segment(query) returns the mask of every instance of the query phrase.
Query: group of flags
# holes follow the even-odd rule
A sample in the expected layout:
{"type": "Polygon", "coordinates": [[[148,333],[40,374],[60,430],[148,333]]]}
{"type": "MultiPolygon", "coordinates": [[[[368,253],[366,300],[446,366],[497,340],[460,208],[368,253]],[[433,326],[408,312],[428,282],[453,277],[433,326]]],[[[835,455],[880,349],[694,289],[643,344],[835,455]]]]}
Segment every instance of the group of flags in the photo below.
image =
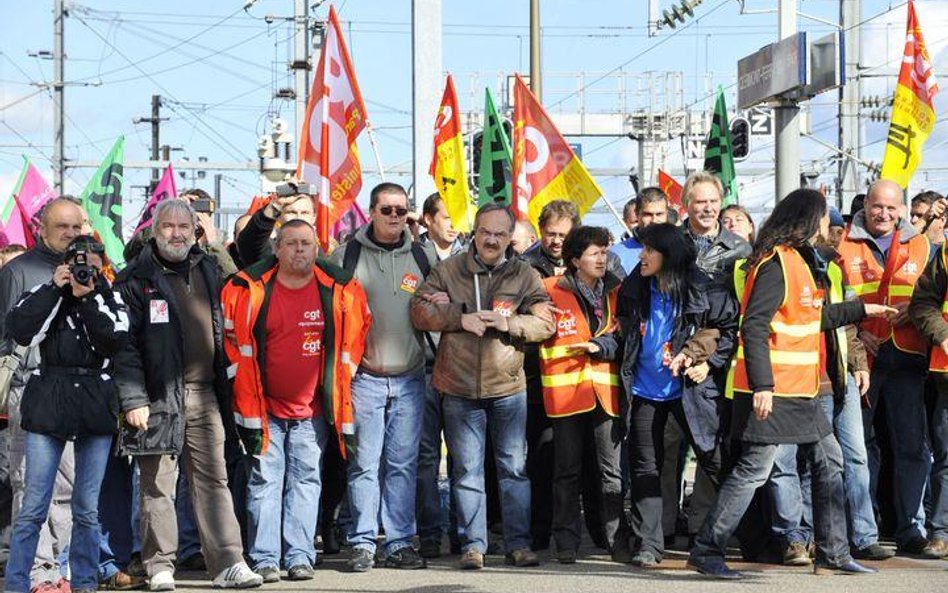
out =
{"type": "MultiPolygon", "coordinates": [[[[553,199],[570,199],[583,215],[604,194],[520,75],[515,78],[513,137],[509,138],[490,91],[486,88],[481,155],[478,163],[479,185],[475,201],[468,185],[464,144],[456,89],[449,73],[434,128],[434,150],[429,170],[455,227],[462,232],[470,231],[476,208],[488,202],[505,202],[519,219],[528,219],[536,226],[541,209],[553,199]]],[[[300,136],[297,177],[318,186],[317,235],[325,250],[331,237],[368,221],[355,202],[363,183],[356,139],[369,126],[365,106],[334,7],[330,7],[329,22],[300,136]]],[[[921,159],[921,149],[935,122],[933,100],[938,88],[913,1],[909,0],[906,40],[881,174],[906,188],[921,159]]],[[[119,268],[124,264],[122,232],[124,137],[119,137],[79,197],[93,229],[103,243],[111,263],[119,268]]],[[[0,243],[17,243],[32,247],[39,222],[38,213],[56,194],[26,156],[23,169],[12,194],[0,213],[0,243]]],[[[725,203],[738,202],[739,196],[724,91],[718,87],[703,167],[719,176],[726,190],[725,203]]],[[[159,201],[177,196],[173,170],[169,164],[144,209],[135,232],[147,227],[159,201]]],[[[682,186],[664,171],[658,170],[658,183],[677,210],[682,211],[682,186]]]]}

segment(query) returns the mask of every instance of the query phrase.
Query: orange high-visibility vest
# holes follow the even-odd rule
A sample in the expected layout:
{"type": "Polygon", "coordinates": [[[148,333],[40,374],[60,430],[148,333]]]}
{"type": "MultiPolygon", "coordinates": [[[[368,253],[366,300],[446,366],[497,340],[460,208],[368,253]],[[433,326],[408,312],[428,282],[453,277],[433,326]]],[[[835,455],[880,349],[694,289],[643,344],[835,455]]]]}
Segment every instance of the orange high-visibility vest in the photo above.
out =
{"type": "Polygon", "coordinates": [[[594,336],[591,331],[580,304],[573,291],[557,284],[566,281],[561,277],[551,277],[544,280],[544,285],[555,307],[563,312],[556,315],[556,333],[540,346],[540,367],[545,411],[549,417],[564,417],[587,412],[595,408],[597,400],[608,416],[619,417],[619,400],[621,388],[617,361],[597,361],[585,352],[576,350],[571,347],[615,330],[615,315],[618,287],[605,295],[603,316],[600,328],[594,336]]]}
{"type": "MultiPolygon", "coordinates": [[[[821,317],[824,300],[823,290],[819,289],[809,267],[796,249],[778,245],[775,251],[758,263],[750,273],[742,300],[741,312],[745,314],[757,275],[762,265],[776,255],[779,259],[784,277],[785,291],[782,303],[771,322],[768,342],[774,382],[773,396],[815,398],[819,390],[821,331],[821,317]]],[[[743,343],[741,343],[735,368],[734,391],[751,393],[747,375],[743,343]]]]}
{"type": "MultiPolygon", "coordinates": [[[[907,242],[901,242],[896,230],[889,250],[885,266],[880,265],[867,241],[850,240],[848,231],[843,238],[838,249],[840,265],[845,276],[846,284],[853,293],[866,303],[895,306],[901,303],[908,303],[914,291],[914,287],[926,265],[930,254],[929,242],[924,235],[916,235],[907,242]]],[[[895,347],[904,352],[925,355],[929,344],[910,321],[894,327],[886,318],[867,318],[859,325],[863,329],[870,332],[884,342],[891,338],[895,347]]]]}
{"type": "MultiPolygon", "coordinates": [[[[940,344],[934,344],[931,349],[930,364],[929,370],[933,372],[944,373],[948,373],[948,357],[942,349],[940,344]]],[[[946,293],[942,303],[941,309],[944,320],[948,321],[948,286],[946,286],[946,293]]],[[[943,266],[945,264],[948,271],[948,251],[946,251],[947,243],[942,245],[939,255],[942,259],[943,266]]]]}

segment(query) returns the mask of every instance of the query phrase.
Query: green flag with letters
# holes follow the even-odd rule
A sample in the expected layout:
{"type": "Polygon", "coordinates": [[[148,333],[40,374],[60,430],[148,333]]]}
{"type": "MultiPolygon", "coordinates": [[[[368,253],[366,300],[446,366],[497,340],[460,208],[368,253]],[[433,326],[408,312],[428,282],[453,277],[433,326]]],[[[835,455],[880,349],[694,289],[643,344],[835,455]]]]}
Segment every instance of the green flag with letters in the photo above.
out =
{"type": "Polygon", "coordinates": [[[485,91],[485,100],[484,121],[479,169],[478,207],[490,202],[502,202],[509,205],[511,198],[511,183],[512,153],[508,136],[495,107],[491,92],[488,87],[485,91]]]}
{"type": "Polygon", "coordinates": [[[123,167],[125,137],[120,136],[102,162],[80,197],[82,205],[89,217],[90,223],[105,247],[106,254],[114,267],[120,270],[124,265],[122,230],[122,195],[124,182],[123,167]]]}
{"type": "Polygon", "coordinates": [[[721,181],[725,189],[723,205],[727,205],[739,202],[738,189],[733,154],[733,149],[723,88],[719,85],[711,126],[706,145],[704,169],[709,172],[714,173],[721,181]]]}

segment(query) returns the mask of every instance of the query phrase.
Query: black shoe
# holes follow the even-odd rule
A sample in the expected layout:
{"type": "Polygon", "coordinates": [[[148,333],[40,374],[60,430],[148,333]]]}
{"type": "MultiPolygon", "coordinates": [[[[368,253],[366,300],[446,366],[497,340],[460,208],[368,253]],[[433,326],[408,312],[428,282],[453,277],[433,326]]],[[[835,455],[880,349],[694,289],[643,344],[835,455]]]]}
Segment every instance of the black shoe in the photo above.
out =
{"type": "Polygon", "coordinates": [[[207,570],[205,558],[201,552],[198,552],[176,562],[176,569],[184,571],[205,571],[207,570]]]}
{"type": "Polygon", "coordinates": [[[722,559],[701,559],[693,557],[689,557],[686,566],[695,570],[699,573],[706,576],[722,580],[739,580],[743,578],[742,574],[729,568],[722,559]]]}
{"type": "Polygon", "coordinates": [[[655,554],[649,551],[640,551],[633,556],[630,563],[634,566],[646,569],[658,567],[659,561],[655,555],[655,554]]]}
{"type": "Polygon", "coordinates": [[[847,574],[851,575],[870,574],[878,573],[878,569],[864,566],[853,560],[840,565],[831,565],[818,562],[814,564],[814,574],[818,575],[835,574],[847,574]]]}
{"type": "Polygon", "coordinates": [[[315,575],[313,568],[307,564],[298,564],[290,567],[287,572],[287,578],[291,581],[297,581],[312,580],[315,575]]]}
{"type": "Polygon", "coordinates": [[[895,556],[895,552],[892,550],[884,547],[877,543],[873,543],[858,549],[853,548],[852,553],[853,558],[859,560],[883,561],[895,556]]]}
{"type": "Polygon", "coordinates": [[[374,554],[369,550],[362,548],[354,548],[349,559],[346,564],[347,568],[350,572],[367,572],[371,570],[375,564],[374,559],[374,554]]]}
{"type": "Polygon", "coordinates": [[[577,560],[577,551],[573,549],[565,549],[557,552],[556,558],[558,563],[563,564],[575,564],[577,560]]]}
{"type": "Polygon", "coordinates": [[[916,555],[921,555],[925,549],[929,544],[929,542],[925,537],[918,536],[902,544],[899,544],[897,548],[899,554],[916,555]]]}
{"type": "Polygon", "coordinates": [[[340,543],[334,523],[331,522],[321,530],[322,544],[322,550],[323,554],[335,555],[339,553],[341,549],[340,543]]]}
{"type": "Polygon", "coordinates": [[[411,546],[406,546],[388,555],[385,559],[384,567],[389,568],[410,570],[427,568],[426,560],[419,555],[411,546]]]}

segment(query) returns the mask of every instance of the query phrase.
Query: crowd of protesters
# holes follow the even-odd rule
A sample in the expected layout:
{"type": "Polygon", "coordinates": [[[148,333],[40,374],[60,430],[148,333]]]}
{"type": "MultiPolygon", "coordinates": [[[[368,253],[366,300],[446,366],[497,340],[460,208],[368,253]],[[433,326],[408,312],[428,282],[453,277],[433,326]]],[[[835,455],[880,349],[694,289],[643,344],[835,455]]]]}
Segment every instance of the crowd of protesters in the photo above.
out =
{"type": "Polygon", "coordinates": [[[24,593],[175,588],[175,570],[206,570],[215,588],[250,588],[273,582],[311,580],[323,557],[347,551],[346,570],[424,569],[430,559],[452,554],[461,569],[482,569],[494,554],[513,567],[537,566],[546,555],[563,565],[578,562],[584,534],[615,561],[646,569],[660,566],[669,548],[689,552],[688,566],[711,578],[741,579],[724,561],[734,535],[746,560],[812,567],[816,573],[870,574],[895,553],[933,559],[948,557],[948,249],[945,244],[946,199],[931,190],[916,195],[907,209],[898,185],[878,180],[844,217],[817,191],[801,188],[784,197],[759,227],[744,207],[723,204],[724,190],[716,176],[699,171],[684,183],[680,217],[660,188],[644,188],[623,210],[626,232],[617,243],[607,229],[583,225],[575,205],[564,199],[546,203],[535,228],[498,203],[480,207],[468,237],[457,233],[438,194],[430,196],[416,215],[402,186],[383,182],[370,192],[370,221],[329,253],[322,252],[315,232],[316,202],[306,182],[288,184],[263,207],[238,219],[232,243],[190,202],[208,198],[198,189],[156,205],[151,226],[128,242],[126,267],[115,273],[75,199],[60,196],[44,208],[35,248],[0,251],[1,386],[7,414],[0,463],[0,521],[6,529],[5,591],[24,593]],[[682,476],[692,453],[698,465],[687,497],[682,476]]]}

